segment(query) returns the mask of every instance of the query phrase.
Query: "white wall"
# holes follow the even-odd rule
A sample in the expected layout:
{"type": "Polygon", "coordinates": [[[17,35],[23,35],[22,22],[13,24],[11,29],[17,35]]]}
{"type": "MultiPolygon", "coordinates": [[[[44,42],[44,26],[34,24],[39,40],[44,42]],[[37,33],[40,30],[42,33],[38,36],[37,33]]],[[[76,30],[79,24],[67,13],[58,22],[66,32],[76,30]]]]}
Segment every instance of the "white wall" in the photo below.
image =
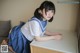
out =
{"type": "MultiPolygon", "coordinates": [[[[0,20],[11,20],[12,22],[12,26],[14,26],[18,24],[19,24],[20,21],[25,21],[25,22],[30,18],[33,16],[34,11],[41,3],[42,2],[45,0],[4,0],[0,3],[2,3],[2,6],[0,7],[2,7],[0,20]]],[[[53,3],[54,1],[54,3],[56,7],[56,13],[54,17],[54,19],[52,23],[49,23],[47,28],[50,30],[58,29],[59,30],[63,30],[74,31],[76,26],[77,12],[78,12],[77,8],[78,10],[78,5],[74,4],[65,4],[57,3],[58,0],[51,0],[53,3]]]]}

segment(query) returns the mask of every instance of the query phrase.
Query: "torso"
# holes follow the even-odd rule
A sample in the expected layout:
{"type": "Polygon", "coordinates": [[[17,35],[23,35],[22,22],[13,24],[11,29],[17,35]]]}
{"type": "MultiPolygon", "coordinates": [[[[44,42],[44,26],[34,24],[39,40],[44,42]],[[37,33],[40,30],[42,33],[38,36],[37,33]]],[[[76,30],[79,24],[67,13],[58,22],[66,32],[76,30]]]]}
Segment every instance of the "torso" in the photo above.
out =
{"type": "Polygon", "coordinates": [[[34,17],[34,19],[33,17],[30,21],[26,22],[26,23],[21,29],[21,31],[28,40],[31,41],[34,39],[34,36],[43,36],[46,28],[47,22],[48,21],[41,21],[38,19],[34,17]]]}

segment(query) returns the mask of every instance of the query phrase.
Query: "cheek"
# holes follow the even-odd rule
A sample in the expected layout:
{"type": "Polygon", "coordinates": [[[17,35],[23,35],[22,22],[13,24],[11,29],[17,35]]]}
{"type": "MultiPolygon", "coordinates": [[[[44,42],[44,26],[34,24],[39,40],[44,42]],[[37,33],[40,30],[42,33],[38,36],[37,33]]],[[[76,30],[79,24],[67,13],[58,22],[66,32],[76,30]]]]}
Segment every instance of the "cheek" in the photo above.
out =
{"type": "Polygon", "coordinates": [[[41,15],[45,18],[48,16],[46,15],[48,14],[44,13],[41,15]]]}
{"type": "Polygon", "coordinates": [[[50,16],[53,16],[53,13],[50,13],[50,16]]]}
{"type": "Polygon", "coordinates": [[[47,14],[47,17],[52,18],[53,14],[47,14]]]}

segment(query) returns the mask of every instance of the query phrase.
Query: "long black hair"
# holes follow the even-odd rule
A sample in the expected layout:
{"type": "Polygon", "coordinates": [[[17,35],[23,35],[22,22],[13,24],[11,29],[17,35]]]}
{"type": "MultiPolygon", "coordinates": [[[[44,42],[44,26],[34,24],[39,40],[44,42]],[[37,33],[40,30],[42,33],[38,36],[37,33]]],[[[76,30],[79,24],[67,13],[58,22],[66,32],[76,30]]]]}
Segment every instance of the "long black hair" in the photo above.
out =
{"type": "MultiPolygon", "coordinates": [[[[49,10],[54,10],[53,14],[54,13],[55,15],[55,7],[54,3],[53,3],[50,1],[44,1],[40,6],[40,7],[35,10],[34,15],[36,18],[41,19],[42,15],[37,11],[45,9],[45,13],[49,10]]],[[[51,22],[53,21],[53,16],[50,20],[47,21],[51,22]]]]}

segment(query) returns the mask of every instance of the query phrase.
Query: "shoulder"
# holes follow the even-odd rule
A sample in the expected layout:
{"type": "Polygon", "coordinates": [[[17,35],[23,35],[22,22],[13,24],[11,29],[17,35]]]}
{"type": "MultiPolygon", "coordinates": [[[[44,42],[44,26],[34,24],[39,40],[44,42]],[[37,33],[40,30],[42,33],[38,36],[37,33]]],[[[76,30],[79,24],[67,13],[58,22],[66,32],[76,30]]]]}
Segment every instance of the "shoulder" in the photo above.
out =
{"type": "Polygon", "coordinates": [[[39,22],[35,20],[33,20],[29,22],[29,24],[34,26],[39,25],[39,22]]]}
{"type": "Polygon", "coordinates": [[[31,20],[29,20],[30,23],[35,24],[39,24],[40,20],[35,17],[32,17],[31,20]]]}

